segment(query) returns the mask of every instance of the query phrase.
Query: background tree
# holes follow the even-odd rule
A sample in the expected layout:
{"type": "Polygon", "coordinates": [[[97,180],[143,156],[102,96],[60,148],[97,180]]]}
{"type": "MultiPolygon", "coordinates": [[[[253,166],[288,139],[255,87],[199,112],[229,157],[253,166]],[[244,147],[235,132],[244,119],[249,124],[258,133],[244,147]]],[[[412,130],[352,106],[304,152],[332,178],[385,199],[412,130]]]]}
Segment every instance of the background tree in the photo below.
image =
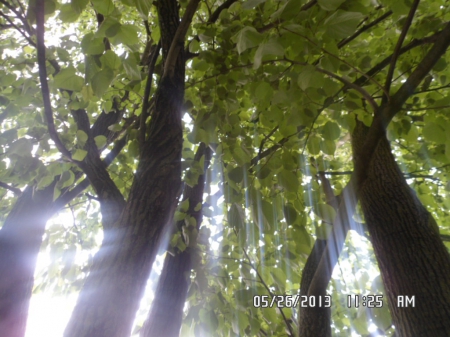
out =
{"type": "MultiPolygon", "coordinates": [[[[350,335],[351,330],[368,337],[376,327],[379,335],[447,335],[448,254],[433,226],[433,215],[444,239],[448,230],[442,220],[448,209],[448,151],[447,80],[448,8],[443,1],[424,3],[345,1],[209,1],[180,3],[185,20],[177,31],[177,2],[87,2],[21,4],[2,1],[2,26],[10,38],[2,47],[2,115],[3,187],[16,192],[29,184],[36,191],[53,190],[54,204],[86,176],[93,188],[70,208],[78,225],[65,232],[49,228],[43,243],[65,258],[55,259],[53,279],[63,279],[64,288],[85,286],[66,334],[127,335],[166,224],[174,212],[182,166],[186,185],[194,187],[200,174],[192,160],[196,145],[201,142],[214,149],[216,169],[205,187],[204,222],[199,228],[198,257],[193,269],[181,335],[296,335],[350,335]],[[301,294],[332,295],[332,309],[255,308],[254,295],[296,294],[301,286],[301,294]],[[371,240],[387,290],[383,308],[348,308],[346,295],[383,292],[375,269],[371,240]],[[73,251],[93,248],[100,206],[104,235],[103,246],[93,262],[69,263],[73,251]],[[102,161],[102,151],[120,137],[128,145],[108,169],[102,161]],[[49,29],[54,19],[67,34],[44,47],[44,14],[49,29]],[[416,308],[400,311],[395,305],[396,294],[416,295],[416,308]],[[433,299],[441,300],[439,310],[428,308],[433,299]],[[431,281],[415,276],[427,269],[431,281]],[[339,253],[342,260],[329,284],[339,253]],[[349,227],[360,234],[352,233],[343,245],[349,227]],[[190,116],[181,124],[182,111],[190,116]],[[21,58],[11,54],[19,47],[21,58]],[[183,82],[187,81],[183,107],[183,82]],[[394,325],[386,307],[389,302],[394,325]],[[39,113],[25,113],[31,107],[39,113]],[[163,58],[159,59],[159,39],[163,58]]],[[[169,251],[183,250],[182,234],[174,232],[169,251]]],[[[15,199],[9,191],[1,201],[6,215],[15,199]]],[[[38,279],[36,289],[48,287],[50,276],[38,279]]],[[[185,212],[176,212],[175,218],[186,222],[185,212]]],[[[37,233],[33,246],[38,247],[41,234],[37,233]]],[[[36,248],[26,256],[36,256],[36,248]]]]}

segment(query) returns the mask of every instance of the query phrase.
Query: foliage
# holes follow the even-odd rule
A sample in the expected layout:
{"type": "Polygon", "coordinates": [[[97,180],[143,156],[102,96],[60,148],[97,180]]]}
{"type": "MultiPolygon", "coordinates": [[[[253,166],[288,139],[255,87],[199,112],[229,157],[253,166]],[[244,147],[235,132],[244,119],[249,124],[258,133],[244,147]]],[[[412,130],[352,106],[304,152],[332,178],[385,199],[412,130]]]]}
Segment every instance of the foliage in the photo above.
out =
{"type": "MultiPolygon", "coordinates": [[[[207,21],[210,15],[222,2],[205,0],[198,9],[186,43],[191,58],[187,61],[183,152],[185,184],[194,184],[204,165],[193,163],[194,151],[200,141],[214,148],[215,152],[204,206],[204,223],[199,231],[198,248],[183,329],[183,334],[234,336],[257,335],[262,331],[271,336],[283,336],[289,323],[295,327],[297,309],[282,309],[284,316],[274,308],[253,308],[253,295],[298,294],[302,268],[316,238],[326,238],[335,212],[328,203],[316,173],[325,171],[336,196],[341,192],[352,169],[349,135],[355,125],[355,118],[370,126],[373,116],[372,104],[362,92],[380,101],[389,63],[378,67],[393,51],[410,5],[403,1],[369,1],[363,0],[313,1],[310,7],[301,0],[261,0],[237,1],[222,11],[215,25],[207,21]],[[342,85],[356,80],[360,89],[342,85]]],[[[73,0],[67,3],[48,0],[47,23],[47,65],[56,128],[60,138],[75,160],[84,160],[87,135],[78,129],[69,109],[87,109],[92,124],[103,113],[123,112],[121,120],[109,127],[113,138],[95,138],[98,148],[111,150],[114,139],[125,134],[127,145],[107,171],[123,194],[128,194],[139,153],[138,132],[132,125],[141,113],[147,73],[147,41],[158,42],[160,34],[157,15],[149,0],[91,1],[73,0]],[[96,13],[103,14],[100,22],[96,13]]],[[[75,186],[84,176],[78,167],[62,158],[49,136],[39,83],[34,43],[13,29],[5,30],[0,45],[2,56],[0,63],[0,181],[17,189],[33,183],[41,190],[60,177],[55,189],[55,200],[62,189],[75,186]]],[[[389,126],[388,135],[396,158],[410,185],[435,219],[443,235],[450,235],[450,229],[444,220],[450,208],[448,173],[450,165],[449,73],[447,53],[438,63],[389,126]]],[[[334,335],[350,335],[350,329],[366,337],[372,324],[390,335],[393,331],[387,311],[347,308],[346,294],[382,293],[369,238],[353,233],[341,258],[341,272],[336,272],[330,289],[334,335]]],[[[73,225],[49,226],[42,249],[52,255],[52,265],[38,280],[35,290],[74,291],[79,290],[88,260],[77,257],[95,249],[100,218],[93,192],[89,190],[72,203],[73,225]]],[[[404,45],[416,43],[416,47],[401,53],[396,65],[391,92],[395,91],[428,51],[430,38],[449,21],[449,6],[442,0],[420,4],[404,45]]],[[[15,201],[14,193],[0,188],[2,221],[15,201]]],[[[153,82],[158,83],[162,63],[158,60],[153,82]]],[[[15,18],[14,23],[26,34],[29,27],[15,18]]],[[[4,15],[0,20],[2,26],[10,23],[4,15]]],[[[175,215],[183,218],[183,204],[175,215]]],[[[173,245],[183,245],[183,240],[171,240],[173,245]]],[[[0,8],[3,14],[9,11],[4,3],[0,8]]],[[[364,222],[359,213],[354,219],[364,222]]]]}

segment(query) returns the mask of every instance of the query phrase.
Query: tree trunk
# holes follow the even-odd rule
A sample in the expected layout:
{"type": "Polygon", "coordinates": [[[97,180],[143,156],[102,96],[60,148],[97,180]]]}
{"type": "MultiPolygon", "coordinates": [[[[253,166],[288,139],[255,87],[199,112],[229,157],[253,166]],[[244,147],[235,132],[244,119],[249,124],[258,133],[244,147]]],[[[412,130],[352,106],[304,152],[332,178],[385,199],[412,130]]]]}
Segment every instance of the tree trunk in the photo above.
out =
{"type": "MultiPolygon", "coordinates": [[[[326,307],[309,307],[307,308],[300,308],[299,315],[299,337],[327,337],[331,336],[331,309],[326,307]]],[[[300,295],[307,295],[312,280],[315,274],[318,264],[323,253],[324,253],[327,242],[326,240],[316,239],[314,246],[302,271],[301,290],[300,295]]],[[[320,296],[327,296],[325,288],[320,296]]]]}
{"type": "Polygon", "coordinates": [[[51,216],[54,183],[44,189],[36,192],[32,186],[28,186],[18,199],[0,231],[0,337],[23,337],[25,332],[29,303],[33,286],[35,265],[45,229],[46,223],[51,216]]]}
{"type": "MultiPolygon", "coordinates": [[[[159,278],[155,295],[148,318],[141,332],[142,337],[162,336],[169,337],[178,337],[180,332],[182,322],[184,305],[190,283],[190,274],[192,267],[191,259],[192,249],[189,245],[183,252],[179,252],[174,256],[167,254],[166,255],[162,272],[159,278]]],[[[196,210],[197,205],[202,203],[205,181],[206,171],[209,165],[211,154],[211,150],[202,143],[197,151],[195,157],[195,161],[199,161],[203,155],[205,156],[204,167],[204,174],[200,175],[196,185],[191,188],[186,184],[183,193],[183,200],[189,200],[189,207],[186,213],[196,220],[198,230],[202,221],[202,209],[196,210]]],[[[177,222],[178,231],[184,224],[184,220],[177,222]]]]}
{"type": "MultiPolygon", "coordinates": [[[[65,337],[125,337],[130,335],[133,321],[157,252],[160,240],[173,214],[181,185],[181,161],[182,139],[181,109],[184,93],[184,67],[183,48],[178,48],[174,70],[170,76],[163,75],[156,93],[155,110],[151,118],[148,133],[148,137],[142,145],[141,156],[137,171],[126,206],[114,228],[105,232],[105,236],[100,250],[94,259],[91,271],[79,296],[78,301],[65,332],[65,337]]],[[[161,41],[163,57],[166,61],[179,24],[178,3],[174,0],[158,1],[158,11],[161,30],[161,41]]]]}
{"type": "MultiPolygon", "coordinates": [[[[368,170],[368,176],[360,190],[360,200],[385,287],[386,295],[384,305],[388,304],[398,336],[411,337],[431,336],[436,337],[450,336],[450,258],[446,248],[443,244],[436,229],[432,224],[434,220],[417,198],[414,191],[407,184],[393,156],[387,139],[383,137],[379,143],[368,170]],[[401,295],[410,297],[415,296],[415,307],[398,307],[396,298],[401,295]]],[[[359,123],[353,138],[354,154],[358,154],[358,145],[363,143],[367,128],[359,123]]]]}
{"type": "MultiPolygon", "coordinates": [[[[56,177],[54,182],[42,190],[35,190],[34,185],[29,185],[17,200],[7,218],[0,232],[0,337],[24,337],[29,305],[33,286],[35,267],[47,221],[80,193],[89,186],[89,182],[86,178],[70,191],[67,187],[58,199],[53,201],[55,183],[60,177],[56,177]]],[[[126,144],[126,139],[122,137],[103,161],[106,166],[110,164],[126,144]]],[[[93,132],[94,136],[107,132],[98,126],[93,132]]],[[[107,126],[101,114],[95,125],[107,126]]]]}

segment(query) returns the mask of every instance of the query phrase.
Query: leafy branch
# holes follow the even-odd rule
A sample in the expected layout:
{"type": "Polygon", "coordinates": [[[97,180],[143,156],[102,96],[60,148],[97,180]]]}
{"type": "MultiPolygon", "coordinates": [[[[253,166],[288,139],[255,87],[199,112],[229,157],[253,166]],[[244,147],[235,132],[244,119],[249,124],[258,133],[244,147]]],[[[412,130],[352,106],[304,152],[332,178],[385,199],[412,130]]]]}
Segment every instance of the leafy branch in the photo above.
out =
{"type": "Polygon", "coordinates": [[[392,79],[394,73],[396,62],[399,56],[401,48],[407,33],[411,25],[416,11],[419,4],[420,0],[415,0],[410,9],[409,13],[396,44],[390,63],[390,64],[386,78],[385,85],[385,96],[383,96],[382,103],[385,103],[389,97],[389,93],[391,85],[392,79]]]}

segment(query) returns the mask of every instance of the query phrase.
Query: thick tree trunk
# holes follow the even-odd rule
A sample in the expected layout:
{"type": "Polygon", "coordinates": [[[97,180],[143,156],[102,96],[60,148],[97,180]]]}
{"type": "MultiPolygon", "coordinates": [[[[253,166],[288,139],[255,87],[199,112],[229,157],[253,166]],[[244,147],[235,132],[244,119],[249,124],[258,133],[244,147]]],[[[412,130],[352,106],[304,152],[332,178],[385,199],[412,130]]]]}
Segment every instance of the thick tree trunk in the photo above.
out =
{"type": "MultiPolygon", "coordinates": [[[[130,335],[135,314],[144,291],[151,268],[158,249],[160,239],[172,217],[181,185],[181,158],[182,140],[181,109],[184,93],[184,69],[183,48],[177,48],[176,60],[171,76],[163,75],[156,94],[155,109],[150,122],[147,140],[142,144],[141,157],[136,174],[125,209],[113,229],[105,232],[105,237],[99,252],[95,257],[91,271],[81,292],[76,306],[65,332],[66,337],[125,337],[130,335]]],[[[177,0],[167,0],[158,2],[159,21],[161,26],[161,42],[164,59],[168,58],[170,48],[179,24],[177,0]]]]}
{"type": "Polygon", "coordinates": [[[53,213],[52,211],[53,191],[54,183],[40,191],[34,191],[33,186],[29,186],[18,199],[0,231],[0,337],[23,337],[25,332],[29,303],[34,280],[34,272],[37,257],[45,230],[46,223],[53,213]]]}
{"type": "MultiPolygon", "coordinates": [[[[182,322],[184,305],[190,283],[190,274],[192,267],[191,258],[192,248],[188,247],[185,251],[178,253],[174,256],[167,254],[166,255],[162,272],[159,278],[155,295],[148,318],[141,332],[142,337],[162,336],[169,337],[178,337],[181,327],[182,322]]],[[[205,181],[206,171],[209,165],[211,154],[211,150],[202,143],[196,153],[195,160],[198,162],[202,156],[205,156],[204,167],[204,174],[199,176],[196,186],[192,187],[185,185],[183,193],[183,200],[189,200],[189,207],[186,213],[196,220],[198,230],[202,221],[202,209],[196,210],[197,205],[202,203],[205,181]]],[[[184,220],[177,222],[178,231],[184,224],[184,220]]]]}
{"type": "MultiPolygon", "coordinates": [[[[331,309],[326,307],[310,307],[308,308],[300,308],[299,315],[299,337],[327,337],[331,336],[331,309]]],[[[327,242],[326,240],[317,239],[304,267],[302,272],[301,289],[300,295],[307,295],[312,280],[315,274],[318,264],[323,253],[324,253],[327,242]]],[[[326,296],[326,289],[323,289],[321,296],[326,296]]]]}
{"type": "MultiPolygon", "coordinates": [[[[385,287],[386,295],[384,305],[389,305],[398,336],[407,337],[431,336],[436,337],[450,336],[450,258],[448,253],[432,223],[432,217],[419,201],[414,192],[407,184],[391,152],[389,144],[385,137],[379,143],[369,167],[367,179],[360,190],[360,200],[385,287]],[[397,302],[398,296],[415,296],[415,307],[398,307],[397,302]]],[[[363,143],[366,129],[360,122],[353,138],[354,152],[358,152],[358,145],[363,143]]]]}
{"type": "MultiPolygon", "coordinates": [[[[85,179],[71,190],[65,189],[59,198],[53,201],[55,183],[59,179],[55,177],[55,182],[41,190],[35,190],[34,185],[29,185],[17,200],[0,231],[0,337],[24,337],[30,298],[34,281],[34,275],[37,258],[47,222],[50,218],[89,186],[89,181],[85,179]]],[[[122,137],[103,161],[106,166],[110,164],[126,144],[126,139],[122,137]]],[[[100,127],[93,131],[94,137],[103,131],[100,127]]],[[[98,120],[103,126],[102,114],[98,120]]]]}

